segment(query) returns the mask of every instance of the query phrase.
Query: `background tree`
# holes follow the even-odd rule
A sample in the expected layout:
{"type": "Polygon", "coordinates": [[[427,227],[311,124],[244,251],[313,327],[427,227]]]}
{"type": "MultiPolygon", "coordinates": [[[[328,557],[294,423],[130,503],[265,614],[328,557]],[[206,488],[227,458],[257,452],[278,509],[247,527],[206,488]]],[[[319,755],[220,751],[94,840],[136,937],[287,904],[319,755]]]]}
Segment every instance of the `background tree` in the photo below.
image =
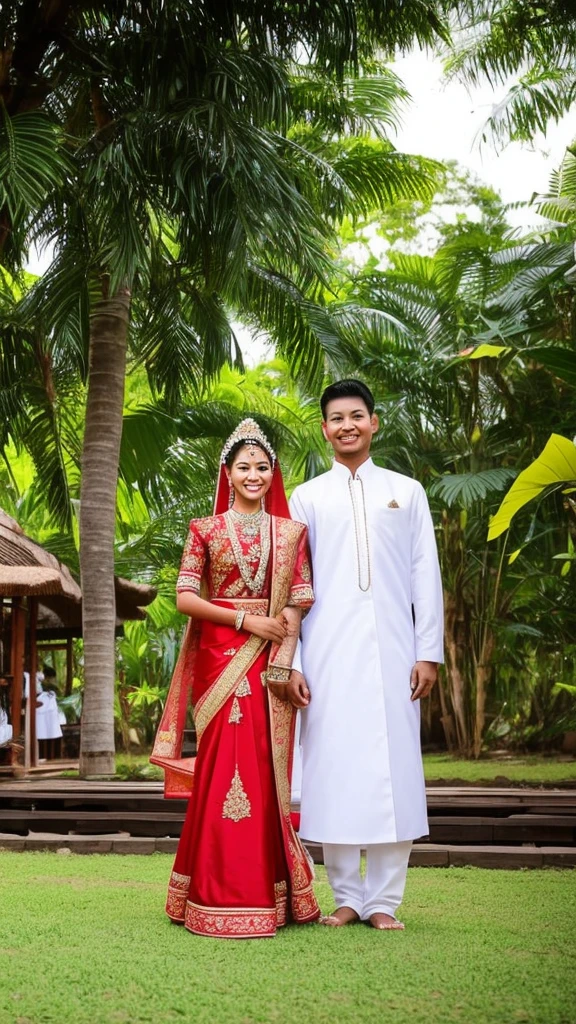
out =
{"type": "MultiPolygon", "coordinates": [[[[271,328],[282,316],[285,348],[294,350],[299,370],[317,377],[324,367],[319,353],[337,348],[340,334],[313,305],[326,273],[331,220],[348,204],[415,186],[418,174],[413,160],[384,173],[374,150],[342,150],[330,160],[290,134],[291,115],[357,130],[389,113],[395,90],[391,76],[354,95],[344,78],[358,76],[378,46],[390,48],[447,34],[436,13],[417,2],[300,4],[297,19],[284,3],[267,4],[265,19],[259,4],[238,1],[230,4],[112,2],[90,6],[65,0],[49,5],[38,2],[4,5],[0,26],[3,42],[0,81],[3,153],[0,225],[5,263],[17,271],[30,241],[54,244],[54,262],[28,298],[27,314],[45,350],[67,348],[80,380],[88,380],[82,463],[80,526],[86,673],[81,762],[82,774],[109,773],[113,767],[112,694],[114,649],[113,550],[117,473],[129,328],[133,323],[137,353],[159,392],[173,405],[185,384],[214,375],[225,361],[238,362],[240,356],[226,309],[239,306],[271,328]],[[296,90],[297,54],[306,53],[305,86],[296,90]]],[[[56,469],[63,491],[67,477],[61,457],[56,469]]],[[[70,521],[64,502],[59,510],[62,522],[70,521]]],[[[48,401],[54,391],[44,374],[48,401]]]]}
{"type": "Polygon", "coordinates": [[[457,0],[449,4],[454,22],[460,29],[454,33],[454,44],[446,64],[448,75],[456,75],[474,86],[484,80],[508,89],[500,101],[495,104],[486,125],[486,132],[500,145],[512,139],[531,142],[537,132],[545,133],[549,121],[557,122],[574,107],[576,99],[576,14],[572,0],[549,0],[541,4],[525,0],[457,0]],[[515,75],[517,81],[509,83],[515,75]]]}

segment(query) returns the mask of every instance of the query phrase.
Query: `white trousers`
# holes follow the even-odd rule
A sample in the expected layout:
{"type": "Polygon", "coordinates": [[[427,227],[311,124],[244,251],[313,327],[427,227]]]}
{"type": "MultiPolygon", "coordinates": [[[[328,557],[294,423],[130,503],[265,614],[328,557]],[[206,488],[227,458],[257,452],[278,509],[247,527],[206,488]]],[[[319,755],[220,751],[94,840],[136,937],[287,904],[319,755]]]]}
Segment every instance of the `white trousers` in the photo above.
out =
{"type": "Polygon", "coordinates": [[[324,862],[337,907],[350,907],[364,920],[368,920],[371,915],[377,912],[385,913],[393,917],[403,898],[412,841],[366,845],[366,871],[363,879],[361,875],[361,847],[348,844],[323,844],[324,862]]]}

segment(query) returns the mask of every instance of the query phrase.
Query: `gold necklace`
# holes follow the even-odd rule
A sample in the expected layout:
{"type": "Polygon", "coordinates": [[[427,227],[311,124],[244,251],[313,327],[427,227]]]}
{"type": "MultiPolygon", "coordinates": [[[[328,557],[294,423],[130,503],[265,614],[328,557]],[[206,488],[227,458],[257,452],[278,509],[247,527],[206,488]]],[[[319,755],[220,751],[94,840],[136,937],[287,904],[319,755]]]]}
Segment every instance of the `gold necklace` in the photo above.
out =
{"type": "Polygon", "coordinates": [[[362,499],[363,516],[366,546],[367,585],[362,587],[361,564],[360,525],[359,525],[357,505],[355,496],[353,492],[352,483],[353,479],[351,475],[348,480],[348,485],[353,509],[354,525],[357,553],[357,564],[358,586],[362,592],[369,592],[371,585],[371,569],[369,543],[365,500],[363,484],[361,477],[356,477],[360,484],[362,499]]]}
{"type": "Polygon", "coordinates": [[[247,588],[254,593],[260,593],[263,589],[270,553],[270,515],[261,510],[255,513],[240,513],[230,508],[224,515],[227,531],[242,580],[247,588]],[[250,565],[243,552],[234,522],[237,522],[245,536],[255,538],[259,531],[260,537],[260,560],[256,573],[252,576],[250,565]]]}
{"type": "Polygon", "coordinates": [[[243,513],[231,507],[230,512],[231,518],[236,522],[241,529],[243,534],[249,538],[254,538],[259,534],[264,511],[262,508],[253,513],[243,513]]]}

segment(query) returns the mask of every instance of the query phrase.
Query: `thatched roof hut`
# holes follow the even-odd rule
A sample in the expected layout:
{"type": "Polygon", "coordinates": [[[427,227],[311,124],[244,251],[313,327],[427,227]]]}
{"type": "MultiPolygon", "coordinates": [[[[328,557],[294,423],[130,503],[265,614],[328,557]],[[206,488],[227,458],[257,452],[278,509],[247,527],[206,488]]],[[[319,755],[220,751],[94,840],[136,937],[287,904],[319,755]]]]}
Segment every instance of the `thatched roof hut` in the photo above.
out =
{"type": "MultiPolygon", "coordinates": [[[[36,542],[27,536],[16,521],[0,509],[0,597],[39,597],[38,616],[39,638],[68,637],[81,636],[82,626],[82,594],[69,569],[53,555],[36,542]]],[[[142,609],[154,600],[156,592],[154,587],[129,581],[120,577],[115,577],[117,626],[128,620],[144,619],[146,614],[142,609]]]]}
{"type": "MultiPolygon", "coordinates": [[[[24,699],[25,715],[23,710],[24,672],[35,681],[38,659],[38,643],[43,641],[53,647],[65,646],[67,651],[67,691],[72,682],[72,638],[82,636],[82,595],[80,587],[67,566],[26,534],[15,520],[0,509],[0,683],[3,707],[9,711],[9,724],[13,726],[14,742],[2,745],[0,771],[16,772],[34,767],[36,759],[35,723],[34,706],[34,686],[30,685],[28,697],[24,699]],[[25,761],[23,766],[18,763],[22,755],[25,761]]],[[[155,588],[115,576],[116,624],[119,631],[124,621],[146,618],[144,607],[152,602],[157,594],[155,588]]]]}

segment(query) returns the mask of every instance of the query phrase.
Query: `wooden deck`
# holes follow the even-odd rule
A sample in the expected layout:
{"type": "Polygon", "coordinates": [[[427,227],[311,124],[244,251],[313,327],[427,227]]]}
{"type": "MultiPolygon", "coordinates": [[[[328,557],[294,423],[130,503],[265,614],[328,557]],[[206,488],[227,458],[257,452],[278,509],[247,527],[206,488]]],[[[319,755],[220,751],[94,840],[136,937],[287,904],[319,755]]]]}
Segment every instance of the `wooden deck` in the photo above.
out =
{"type": "MultiPolygon", "coordinates": [[[[52,850],[82,853],[130,853],[175,852],[186,810],[186,801],[164,799],[160,782],[86,782],[74,779],[29,779],[21,781],[0,782],[0,848],[15,850],[52,850]]],[[[576,867],[576,790],[456,787],[428,787],[427,793],[431,837],[415,843],[410,864],[425,866],[475,866],[517,868],[553,866],[576,867]]],[[[315,860],[321,861],[321,847],[309,844],[315,860]]]]}

